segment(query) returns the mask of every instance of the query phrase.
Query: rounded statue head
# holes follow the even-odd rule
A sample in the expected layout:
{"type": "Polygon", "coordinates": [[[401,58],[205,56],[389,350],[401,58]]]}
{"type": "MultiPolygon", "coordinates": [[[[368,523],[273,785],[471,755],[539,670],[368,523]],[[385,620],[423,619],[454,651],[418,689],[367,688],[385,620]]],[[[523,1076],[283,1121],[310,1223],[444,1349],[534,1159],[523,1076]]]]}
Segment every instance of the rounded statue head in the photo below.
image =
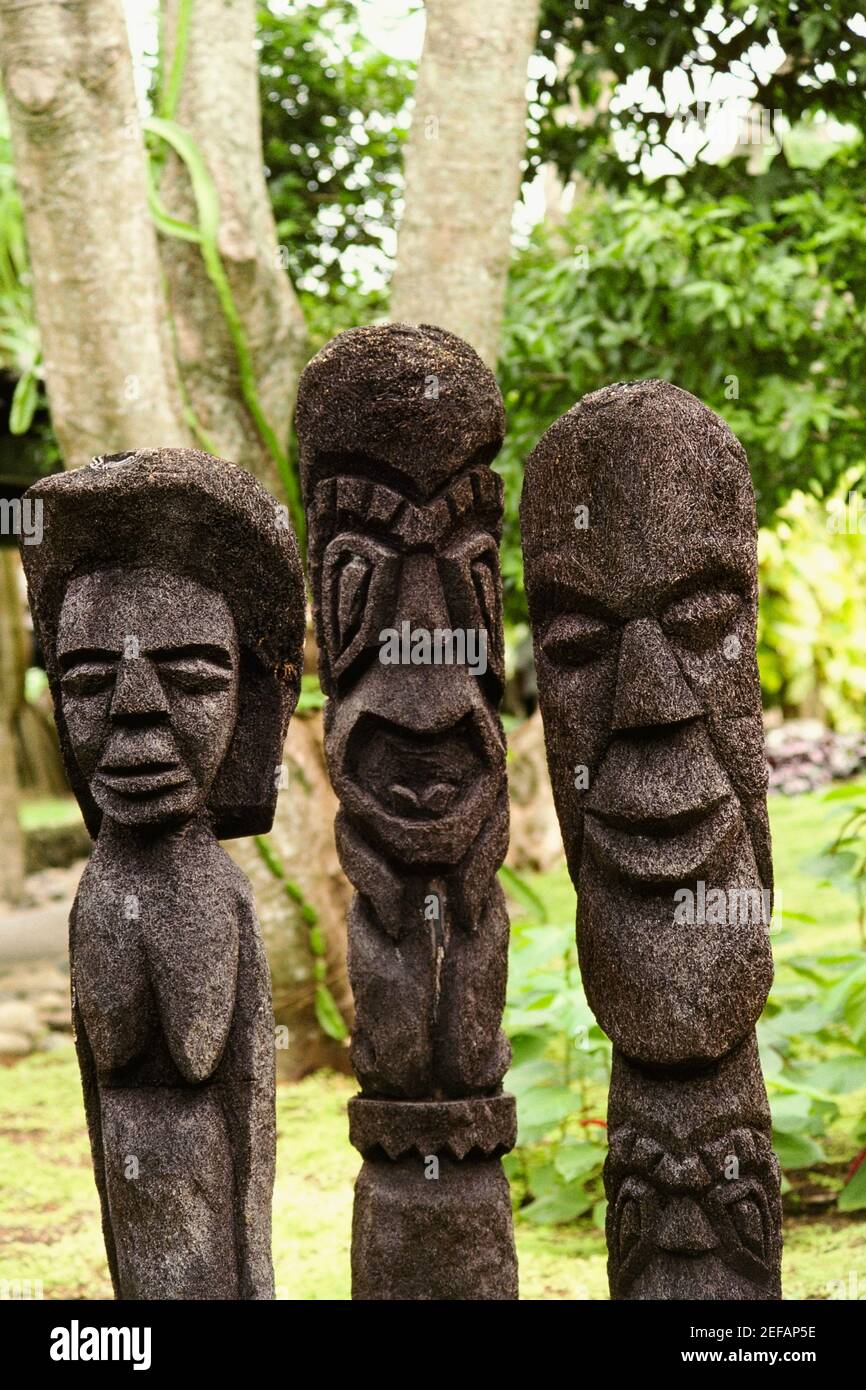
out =
{"type": "Polygon", "coordinates": [[[35,629],[45,661],[65,765],[91,835],[98,834],[103,817],[126,825],[157,826],[207,814],[219,838],[267,832],[273,820],[286,727],[299,692],[305,623],[305,598],[299,557],[286,512],[249,473],[225,461],[188,449],[156,449],[96,459],[87,467],[41,480],[30,492],[43,503],[43,542],[23,552],[35,629]]]}
{"type": "Polygon", "coordinates": [[[501,446],[505,422],[501,395],[493,375],[469,345],[450,332],[428,325],[382,324],[347,330],[332,340],[306,367],[298,387],[297,428],[310,539],[310,570],[323,688],[332,699],[326,714],[326,748],[331,778],[344,810],[379,848],[403,864],[456,864],[478,836],[505,777],[504,748],[496,714],[504,677],[498,545],[502,512],[502,482],[489,465],[501,446]],[[472,649],[484,657],[470,670],[472,649]],[[404,633],[418,637],[412,653],[404,633]]]}

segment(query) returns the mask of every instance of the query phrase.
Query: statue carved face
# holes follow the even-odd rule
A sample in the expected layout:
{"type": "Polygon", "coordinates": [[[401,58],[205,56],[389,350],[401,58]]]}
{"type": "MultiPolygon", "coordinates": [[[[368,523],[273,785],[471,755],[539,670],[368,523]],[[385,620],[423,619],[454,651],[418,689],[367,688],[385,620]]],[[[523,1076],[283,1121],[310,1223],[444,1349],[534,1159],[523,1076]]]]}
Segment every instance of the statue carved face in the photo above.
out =
{"type": "Polygon", "coordinates": [[[762,1083],[754,1037],[745,1040],[715,1068],[673,1077],[645,1071],[615,1053],[609,1105],[609,1150],[604,1171],[608,1200],[607,1229],[612,1293],[618,1298],[691,1298],[698,1287],[711,1298],[766,1298],[778,1293],[779,1225],[779,1168],[772,1149],[770,1118],[762,1083]]]}
{"type": "Polygon", "coordinates": [[[189,579],[157,569],[100,569],[72,580],[67,588],[60,616],[57,646],[63,716],[76,760],[102,813],[126,825],[156,825],[192,817],[203,809],[234,732],[238,704],[239,648],[234,621],[224,597],[189,579]]]}
{"type": "Polygon", "coordinates": [[[672,1287],[674,1298],[689,1298],[697,1286],[713,1291],[715,1297],[761,1298],[773,1285],[776,1214],[773,1205],[773,1185],[777,1180],[769,1139],[760,1132],[741,1125],[716,1138],[694,1133],[680,1152],[651,1133],[638,1133],[626,1125],[611,1136],[613,1157],[608,1161],[608,1182],[616,1188],[608,1223],[614,1287],[627,1297],[660,1297],[660,1288],[672,1287]]]}
{"type": "MultiPolygon", "coordinates": [[[[356,475],[349,480],[329,479],[319,485],[312,514],[317,541],[326,533],[326,518],[337,510],[343,527],[325,546],[321,566],[321,620],[324,653],[340,696],[329,723],[327,749],[333,783],[344,807],[383,849],[410,862],[456,862],[466,851],[489,814],[491,798],[505,773],[501,737],[494,713],[502,673],[497,546],[474,507],[473,481],[492,512],[498,504],[498,482],[485,465],[446,486],[434,504],[416,503],[396,489],[356,475]],[[397,664],[382,662],[382,632],[393,632],[411,644],[411,632],[457,632],[481,638],[489,669],[476,676],[466,664],[397,664]]],[[[367,460],[345,460],[346,468],[373,470],[367,460]]]]}
{"type": "Polygon", "coordinates": [[[613,387],[589,397],[550,428],[529,463],[521,513],[526,579],[551,777],[571,875],[580,888],[580,943],[588,996],[602,1026],[627,1054],[660,1064],[687,1063],[722,1055],[758,1017],[772,974],[765,921],[682,928],[673,919],[677,889],[770,887],[771,877],[765,798],[766,774],[755,646],[756,570],[754,509],[746,459],[727,428],[693,397],[663,382],[613,387]]]}

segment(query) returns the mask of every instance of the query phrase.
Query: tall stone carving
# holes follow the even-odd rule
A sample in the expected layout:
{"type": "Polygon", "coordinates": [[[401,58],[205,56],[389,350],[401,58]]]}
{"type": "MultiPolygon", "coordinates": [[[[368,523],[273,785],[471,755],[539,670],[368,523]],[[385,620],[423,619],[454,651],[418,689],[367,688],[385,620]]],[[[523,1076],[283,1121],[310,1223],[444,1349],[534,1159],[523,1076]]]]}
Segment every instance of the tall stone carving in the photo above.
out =
{"type": "Polygon", "coordinates": [[[579,891],[578,946],[587,999],[614,1045],[607,1168],[609,1270],[612,1296],[621,1299],[770,1299],[779,1297],[780,1211],[778,1166],[770,1145],[770,1119],[753,1033],[773,976],[768,927],[772,876],[760,697],[755,650],[757,596],[755,511],[746,456],[726,426],[689,393],[657,381],[615,385],[587,397],[548,429],[528,462],[521,509],[525,570],[550,773],[571,876],[579,891]]]}
{"type": "Polygon", "coordinates": [[[23,551],[33,615],[51,686],[66,769],[95,844],[69,922],[74,1026],[109,1265],[117,1297],[128,1299],[267,1299],[273,1297],[270,1212],[275,1158],[274,1036],[268,972],[248,883],[217,839],[268,831],[273,815],[283,739],[299,690],[304,624],[304,592],[297,550],[284,513],[249,473],[190,449],[157,449],[95,459],[88,467],[41,481],[27,494],[44,509],[44,541],[23,551]]]}
{"type": "Polygon", "coordinates": [[[509,1192],[499,1159],[515,1142],[514,1103],[500,1088],[511,1054],[500,1027],[506,984],[508,920],[496,873],[507,847],[508,819],[504,740],[498,710],[504,678],[498,549],[502,508],[502,482],[488,466],[503,442],[504,414],[496,381],[469,346],[442,329],[388,325],[348,330],[319,352],[301,376],[297,415],[322,683],[326,692],[325,743],[330,775],[341,804],[335,829],[342,866],[357,891],[349,915],[349,968],[357,1012],[351,1057],[362,1091],[350,1104],[350,1138],[365,1159],[356,1188],[352,1251],[355,1299],[512,1299],[517,1291],[509,1192]]]}

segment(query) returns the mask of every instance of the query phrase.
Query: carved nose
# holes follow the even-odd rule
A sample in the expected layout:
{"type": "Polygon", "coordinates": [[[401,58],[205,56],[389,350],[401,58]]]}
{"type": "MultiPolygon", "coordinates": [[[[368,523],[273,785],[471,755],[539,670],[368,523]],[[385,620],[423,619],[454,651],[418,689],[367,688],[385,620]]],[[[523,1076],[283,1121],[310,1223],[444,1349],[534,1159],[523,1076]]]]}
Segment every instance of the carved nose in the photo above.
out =
{"type": "Polygon", "coordinates": [[[678,1198],[670,1201],[661,1216],[655,1234],[655,1243],[659,1248],[673,1253],[696,1254],[713,1250],[720,1244],[719,1239],[696,1201],[686,1198],[678,1198]]]}
{"type": "Polygon", "coordinates": [[[122,720],[160,717],[168,713],[168,706],[156,671],[151,662],[143,657],[121,660],[109,715],[114,720],[122,720]]]}
{"type": "Polygon", "coordinates": [[[397,614],[399,620],[408,619],[413,627],[430,631],[450,628],[448,608],[435,556],[425,553],[407,555],[403,564],[397,614]]]}
{"type": "Polygon", "coordinates": [[[638,729],[679,723],[698,717],[702,712],[683,675],[658,623],[653,618],[629,621],[624,630],[620,650],[612,726],[614,730],[638,729]]]}

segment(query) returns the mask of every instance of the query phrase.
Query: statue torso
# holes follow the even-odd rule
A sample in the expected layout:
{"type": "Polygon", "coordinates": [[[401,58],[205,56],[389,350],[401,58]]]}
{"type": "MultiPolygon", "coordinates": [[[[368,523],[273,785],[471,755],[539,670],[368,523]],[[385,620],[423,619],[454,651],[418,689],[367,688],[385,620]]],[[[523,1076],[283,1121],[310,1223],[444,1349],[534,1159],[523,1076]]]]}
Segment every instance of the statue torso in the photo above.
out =
{"type": "Polygon", "coordinates": [[[141,838],[102,834],[82,878],[74,909],[71,942],[73,988],[101,1082],[116,1085],[179,1085],[204,1081],[215,1073],[223,1052],[234,1009],[243,880],[207,827],[197,825],[157,837],[141,838]],[[231,869],[232,892],[226,893],[226,865],[231,869]]]}

